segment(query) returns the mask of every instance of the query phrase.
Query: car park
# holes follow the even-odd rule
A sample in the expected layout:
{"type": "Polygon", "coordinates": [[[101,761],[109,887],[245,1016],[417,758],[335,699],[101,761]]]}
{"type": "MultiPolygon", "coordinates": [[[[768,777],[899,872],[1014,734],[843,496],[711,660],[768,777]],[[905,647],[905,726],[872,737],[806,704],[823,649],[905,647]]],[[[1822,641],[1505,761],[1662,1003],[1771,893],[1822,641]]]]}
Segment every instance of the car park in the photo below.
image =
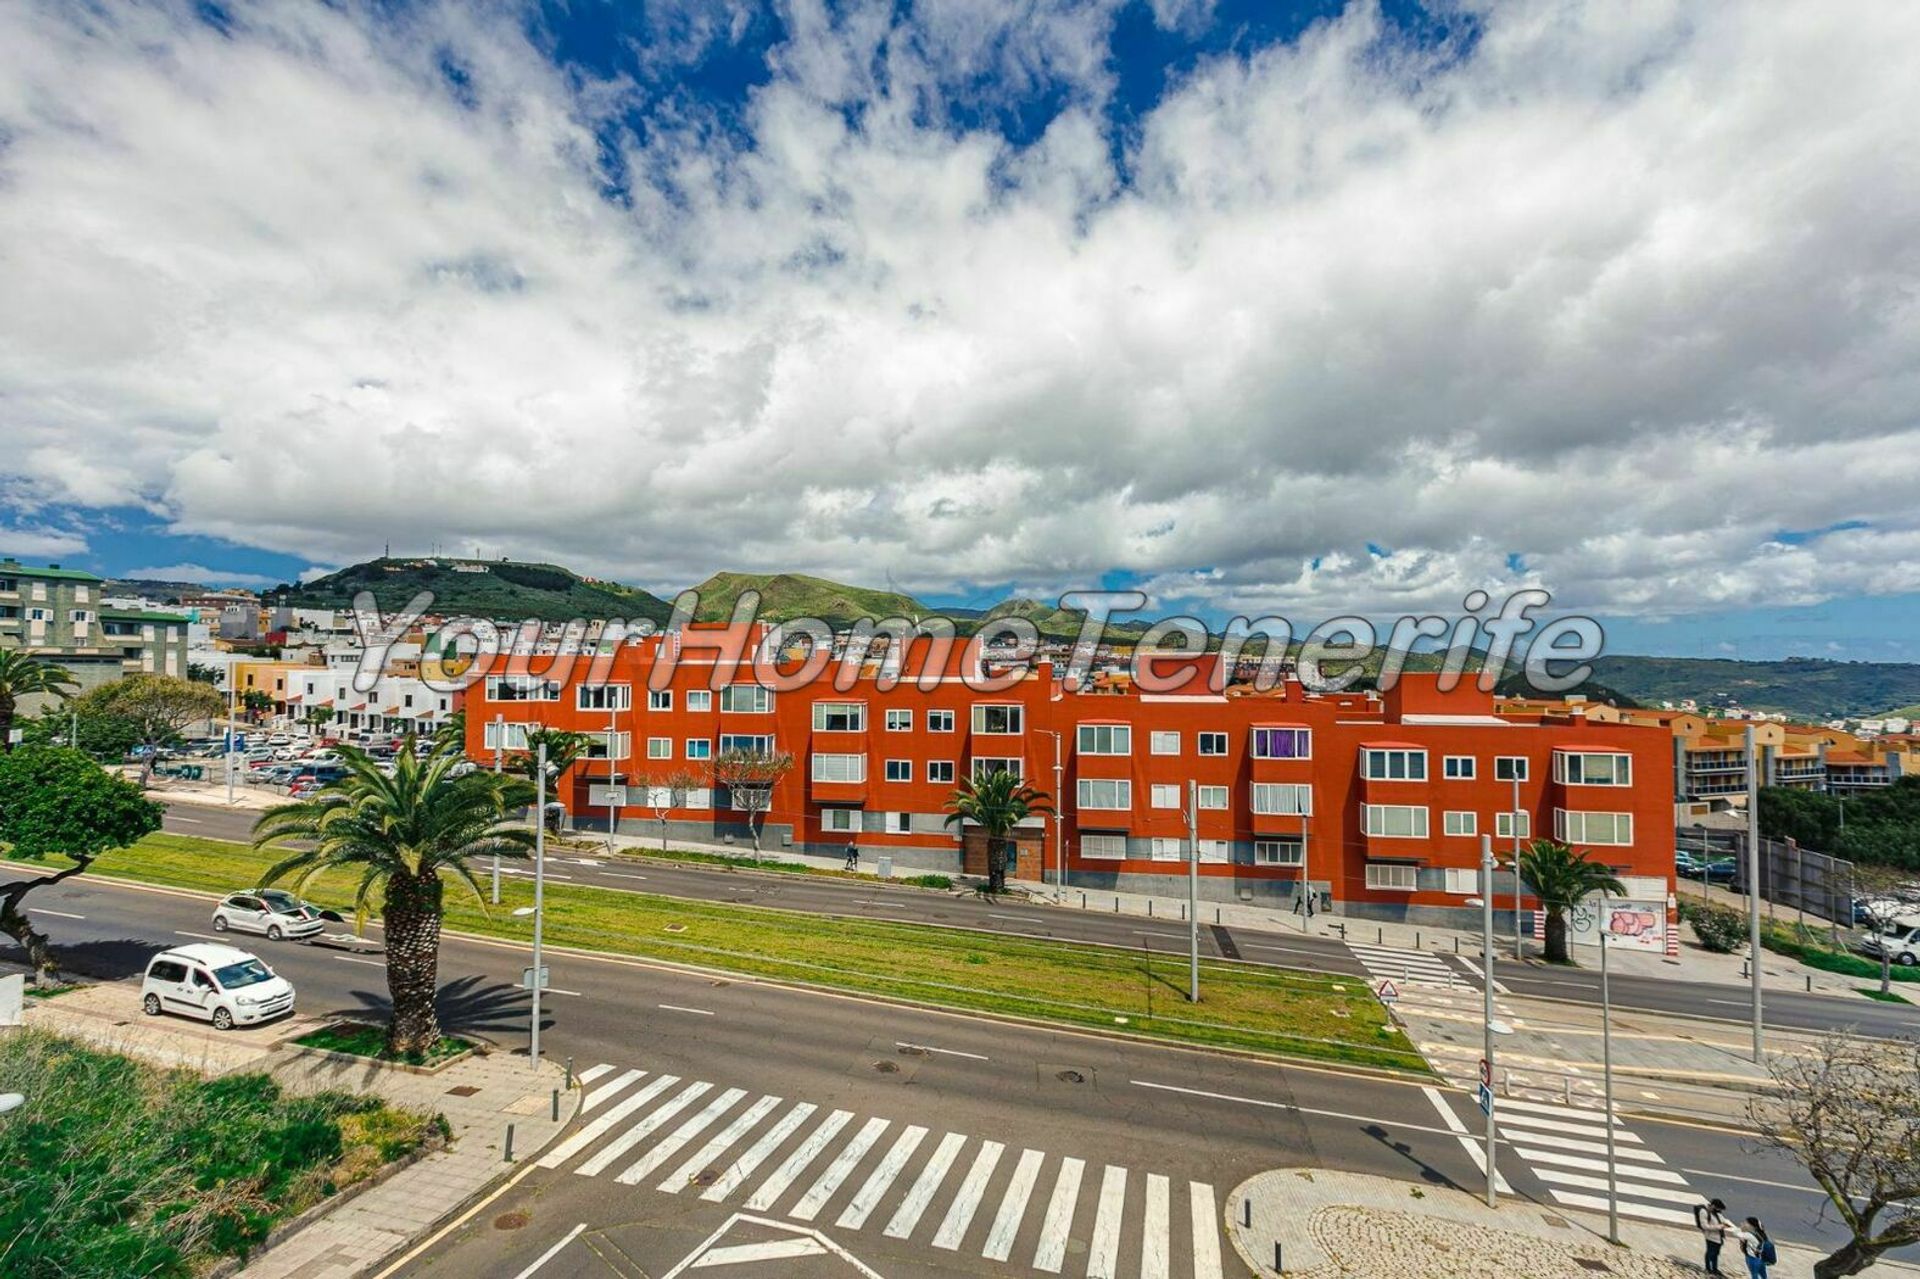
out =
{"type": "Polygon", "coordinates": [[[1694,852],[1681,851],[1676,854],[1676,874],[1682,878],[1696,879],[1710,883],[1714,882],[1729,883],[1735,878],[1737,870],[1737,859],[1730,856],[1706,857],[1694,852]]]}
{"type": "Polygon", "coordinates": [[[151,959],[144,974],[141,991],[142,1010],[151,1017],[169,1013],[205,1020],[223,1032],[238,1025],[254,1024],[293,1012],[296,990],[255,955],[223,944],[198,943],[165,950],[151,959]]]}
{"type": "Polygon", "coordinates": [[[215,932],[237,931],[259,933],[274,941],[289,939],[300,940],[316,935],[324,930],[325,920],[321,909],[282,889],[263,889],[231,894],[216,907],[211,920],[215,932]]]}

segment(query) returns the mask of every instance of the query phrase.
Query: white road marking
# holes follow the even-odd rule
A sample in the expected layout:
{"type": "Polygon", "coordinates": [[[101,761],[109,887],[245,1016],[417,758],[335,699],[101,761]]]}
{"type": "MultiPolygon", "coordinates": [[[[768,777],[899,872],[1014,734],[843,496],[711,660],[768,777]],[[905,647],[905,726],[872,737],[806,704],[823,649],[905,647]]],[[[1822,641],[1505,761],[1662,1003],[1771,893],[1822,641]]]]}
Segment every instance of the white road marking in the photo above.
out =
{"type": "Polygon", "coordinates": [[[615,872],[606,872],[605,877],[639,881],[645,881],[648,877],[643,875],[639,875],[615,872]]]}
{"type": "Polygon", "coordinates": [[[656,1171],[746,1095],[746,1089],[729,1088],[711,1101],[704,1109],[685,1121],[637,1162],[616,1177],[617,1184],[635,1185],[656,1171]]]}
{"type": "Polygon", "coordinates": [[[875,1117],[868,1120],[847,1145],[789,1212],[790,1216],[803,1221],[812,1221],[837,1191],[866,1153],[889,1127],[891,1121],[875,1117]]]}
{"type": "Polygon", "coordinates": [[[1223,1279],[1219,1235],[1220,1222],[1214,1188],[1207,1183],[1189,1182],[1194,1279],[1223,1279]]]}
{"type": "Polygon", "coordinates": [[[938,1048],[928,1045],[896,1041],[896,1047],[916,1050],[940,1055],[957,1057],[980,1061],[987,1061],[991,1059],[986,1056],[963,1051],[938,1048]]]}
{"type": "MultiPolygon", "coordinates": [[[[1466,955],[1459,955],[1459,960],[1469,971],[1474,978],[1484,980],[1485,974],[1479,965],[1466,955]]],[[[1508,995],[1511,991],[1496,978],[1492,984],[1495,992],[1500,995],[1508,995]]]]}
{"type": "Polygon", "coordinates": [[[762,1164],[771,1153],[817,1109],[816,1104],[804,1102],[795,1105],[785,1116],[730,1167],[700,1197],[707,1202],[719,1202],[735,1189],[762,1164]]]}
{"type": "Polygon", "coordinates": [[[1146,937],[1180,941],[1188,941],[1188,935],[1181,933],[1174,933],[1163,931],[1156,931],[1136,929],[1132,931],[1134,935],[1146,937]]]}
{"type": "Polygon", "coordinates": [[[1107,1165],[1104,1171],[1093,1234],[1089,1247],[1087,1279],[1115,1279],[1118,1258],[1127,1175],[1126,1168],[1107,1165]]]}
{"type": "Polygon", "coordinates": [[[1143,1223],[1142,1251],[1140,1279],[1170,1279],[1169,1235],[1170,1231],[1170,1181],[1165,1175],[1149,1174],[1147,1178],[1146,1205],[1143,1223]]]}
{"type": "MultiPolygon", "coordinates": [[[[1483,1177],[1487,1171],[1486,1156],[1482,1144],[1471,1136],[1465,1126],[1455,1114],[1437,1089],[1423,1086],[1422,1091],[1439,1113],[1448,1130],[1456,1136],[1461,1145],[1483,1177]]],[[[1511,1189],[1504,1176],[1495,1169],[1495,1185],[1497,1193],[1511,1193],[1511,1189]]]]}
{"type": "Polygon", "coordinates": [[[1000,1142],[984,1141],[932,1241],[934,1247],[946,1250],[956,1250],[963,1239],[977,1209],[980,1199],[1005,1147],[1000,1142]]]}
{"type": "Polygon", "coordinates": [[[778,1096],[763,1096],[734,1120],[720,1133],[711,1139],[657,1187],[661,1190],[676,1195],[711,1162],[728,1149],[782,1101],[778,1096]]]}
{"type": "Polygon", "coordinates": [[[606,1063],[600,1063],[579,1074],[576,1078],[583,1085],[589,1083],[613,1070],[613,1065],[606,1063]]]}
{"type": "Polygon", "coordinates": [[[1006,1261],[1009,1257],[1029,1200],[1044,1160],[1044,1154],[1039,1150],[1025,1149],[1022,1154],[1004,1194],[981,1255],[996,1261],[1006,1261]]]}
{"type": "Polygon", "coordinates": [[[566,1235],[527,1267],[520,1272],[516,1279],[529,1279],[577,1238],[586,1228],[586,1223],[579,1223],[566,1235]]]}
{"type": "MultiPolygon", "coordinates": [[[[1378,1116],[1361,1115],[1299,1106],[1294,1104],[1208,1091],[1135,1079],[1129,1081],[1132,1085],[1159,1091],[1172,1092],[1247,1105],[1371,1124],[1381,1123],[1378,1116]]],[[[1415,1124],[1395,1124],[1404,1130],[1446,1135],[1452,1130],[1415,1124]]]]}
{"type": "Polygon", "coordinates": [[[709,1016],[715,1015],[712,1011],[696,1008],[661,1003],[657,1005],[660,1009],[694,1015],[709,1016]]]}
{"type": "Polygon", "coordinates": [[[218,935],[182,930],[175,930],[175,935],[186,936],[229,945],[229,939],[218,935]]]}
{"type": "MultiPolygon", "coordinates": [[[[1689,1226],[1693,1224],[1691,1213],[1622,1201],[1617,1205],[1620,1215],[1689,1226]]],[[[1608,1201],[1602,1196],[1586,1195],[1550,1189],[1551,1198],[1568,1205],[1603,1212],[1608,1210],[1608,1201]]]]}
{"type": "Polygon", "coordinates": [[[1715,1171],[1688,1168],[1680,1171],[1707,1178],[1731,1180],[1805,1193],[1825,1198],[1825,1192],[1816,1186],[1808,1185],[1796,1185],[1774,1181],[1715,1171]]]}
{"type": "Polygon", "coordinates": [[[827,1255],[827,1246],[812,1238],[803,1236],[789,1239],[771,1240],[758,1243],[717,1248],[703,1254],[692,1264],[694,1269],[812,1256],[827,1255]]]}
{"type": "Polygon", "coordinates": [[[773,1205],[807,1166],[816,1158],[831,1140],[853,1117],[850,1111],[834,1110],[755,1192],[746,1205],[751,1211],[764,1211],[773,1205]]]}
{"type": "Polygon", "coordinates": [[[690,1085],[650,1115],[621,1134],[590,1159],[575,1170],[578,1175],[596,1176],[638,1143],[662,1127],[694,1101],[712,1089],[712,1083],[698,1081],[690,1085]]]}
{"type": "Polygon", "coordinates": [[[561,988],[557,988],[548,986],[542,993],[549,994],[573,997],[583,997],[582,992],[561,988]]]}
{"type": "MultiPolygon", "coordinates": [[[[1523,1143],[1531,1147],[1544,1146],[1553,1149],[1603,1156],[1607,1153],[1603,1132],[1594,1134],[1602,1140],[1586,1141],[1529,1131],[1505,1131],[1506,1139],[1517,1145],[1523,1143]]],[[[1657,1154],[1640,1146],[1616,1144],[1616,1158],[1657,1163],[1663,1162],[1657,1154]]]]}
{"type": "MultiPolygon", "coordinates": [[[[1511,1140],[1515,1141],[1515,1150],[1529,1162],[1554,1165],[1604,1173],[1608,1164],[1602,1159],[1590,1158],[1522,1146],[1517,1143],[1525,1138],[1515,1135],[1511,1140]]],[[[1684,1176],[1661,1168],[1633,1166],[1630,1170],[1632,1176],[1641,1181],[1662,1181],[1674,1184],[1686,1185],[1684,1176]]],[[[1724,1174],[1703,1174],[1715,1176],[1724,1174]]]]}
{"type": "MultiPolygon", "coordinates": [[[[1571,1107],[1564,1104],[1544,1103],[1505,1098],[1498,1103],[1502,1114],[1514,1111],[1541,1114],[1556,1117],[1563,1117],[1571,1113],[1577,1117],[1591,1116],[1591,1122],[1604,1129],[1605,1123],[1603,1107],[1586,1108],[1577,1106],[1571,1107]]],[[[1617,1127],[1622,1123],[1616,1115],[1613,1122],[1617,1127]]]]}
{"type": "Polygon", "coordinates": [[[385,967],[385,961],[349,956],[333,956],[341,962],[349,962],[371,966],[385,967]]]}
{"type": "MultiPolygon", "coordinates": [[[[1502,1129],[1516,1127],[1531,1130],[1536,1129],[1574,1136],[1591,1137],[1605,1142],[1606,1126],[1604,1118],[1591,1125],[1560,1121],[1534,1115],[1520,1114],[1508,1114],[1502,1104],[1496,1102],[1497,1122],[1502,1129]]],[[[1642,1139],[1629,1131],[1621,1130],[1615,1133],[1615,1141],[1641,1144],[1642,1139]]]]}
{"type": "Polygon", "coordinates": [[[904,1130],[855,1195],[836,1223],[839,1227],[859,1230],[877,1206],[927,1133],[927,1128],[915,1125],[904,1130]]]}
{"type": "Polygon", "coordinates": [[[84,920],[86,916],[61,911],[42,908],[28,908],[27,913],[43,915],[75,920],[84,920]]]}
{"type": "Polygon", "coordinates": [[[582,1114],[590,1111],[605,1103],[614,1095],[644,1076],[647,1072],[643,1070],[633,1069],[624,1072],[588,1095],[582,1104],[582,1114]]]}
{"type": "Polygon", "coordinates": [[[1084,1161],[1076,1158],[1064,1158],[1042,1222],[1032,1268],[1049,1273],[1058,1273],[1062,1267],[1073,1215],[1084,1170],[1084,1161]]]}
{"type": "MultiPolygon", "coordinates": [[[[1627,1179],[1624,1175],[1616,1179],[1617,1193],[1622,1196],[1689,1205],[1698,1204],[1701,1196],[1686,1189],[1676,1190],[1670,1187],[1646,1185],[1627,1179]]],[[[1606,1178],[1566,1172],[1549,1168],[1535,1168],[1535,1175],[1551,1185],[1565,1185],[1604,1192],[1609,1188],[1606,1178]]]]}
{"type": "Polygon", "coordinates": [[[645,1105],[667,1089],[680,1082],[680,1077],[672,1075],[658,1076],[641,1090],[618,1103],[604,1115],[588,1124],[580,1131],[538,1160],[538,1167],[551,1169],[558,1167],[586,1148],[625,1118],[645,1105]]]}
{"type": "Polygon", "coordinates": [[[166,819],[186,824],[204,824],[203,820],[182,816],[169,812],[166,819]]]}
{"type": "Polygon", "coordinates": [[[910,1237],[966,1140],[964,1134],[948,1133],[944,1137],[918,1179],[883,1232],[888,1237],[902,1239],[910,1237]]]}

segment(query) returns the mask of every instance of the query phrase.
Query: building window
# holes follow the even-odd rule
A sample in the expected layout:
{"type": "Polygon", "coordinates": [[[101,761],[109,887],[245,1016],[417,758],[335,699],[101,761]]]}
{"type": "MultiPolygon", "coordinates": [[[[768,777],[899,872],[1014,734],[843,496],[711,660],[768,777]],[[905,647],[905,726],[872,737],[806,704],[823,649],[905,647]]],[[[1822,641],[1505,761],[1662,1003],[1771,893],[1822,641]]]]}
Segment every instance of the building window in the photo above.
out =
{"type": "Polygon", "coordinates": [[[1127,856],[1127,836],[1118,834],[1083,834],[1079,840],[1079,853],[1082,858],[1101,860],[1121,860],[1127,856]]]}
{"type": "Polygon", "coordinates": [[[1251,787],[1251,804],[1253,813],[1267,815],[1310,815],[1312,811],[1312,788],[1306,784],[1288,784],[1254,783],[1251,787]]]}
{"type": "Polygon", "coordinates": [[[1153,861],[1185,861],[1185,839],[1174,837],[1156,837],[1150,840],[1150,856],[1153,861]]]}
{"type": "Polygon", "coordinates": [[[734,754],[770,755],[774,753],[774,739],[773,735],[722,734],[719,739],[719,751],[721,755],[734,754]]]}
{"type": "Polygon", "coordinates": [[[888,731],[911,731],[913,727],[913,712],[908,709],[888,709],[885,713],[885,726],[888,731]]]}
{"type": "Polygon", "coordinates": [[[1479,879],[1480,873],[1477,868],[1444,868],[1444,891],[1451,895],[1471,896],[1478,895],[1480,891],[1479,879]]]}
{"type": "Polygon", "coordinates": [[[1077,728],[1077,746],[1079,753],[1089,755],[1118,756],[1130,755],[1131,746],[1131,728],[1124,725],[1082,724],[1077,728]]]}
{"type": "Polygon", "coordinates": [[[912,778],[912,764],[910,760],[900,760],[890,759],[885,762],[885,779],[889,782],[910,782],[912,778]]]}
{"type": "Polygon", "coordinates": [[[712,708],[712,695],[711,690],[689,690],[686,695],[686,710],[690,712],[709,712],[712,708]]]}
{"type": "Polygon", "coordinates": [[[1212,863],[1217,864],[1227,863],[1231,860],[1232,850],[1232,841],[1224,839],[1200,839],[1198,843],[1199,861],[1204,864],[1212,863]]]}
{"type": "Polygon", "coordinates": [[[1197,787],[1197,807],[1202,810],[1225,810],[1229,803],[1229,787],[1203,785],[1197,787]]]}
{"type": "Polygon", "coordinates": [[[1023,708],[1017,704],[982,704],[972,707],[972,731],[976,734],[1020,734],[1023,730],[1023,708]]]}
{"type": "Polygon", "coordinates": [[[1179,809],[1181,787],[1177,784],[1153,784],[1150,788],[1150,807],[1158,809],[1179,809]]]}
{"type": "Polygon", "coordinates": [[[1531,838],[1531,814],[1523,810],[1517,813],[1501,811],[1495,815],[1495,835],[1501,838],[1511,839],[1515,837],[1515,817],[1519,818],[1517,837],[1523,839],[1531,838]]]}
{"type": "Polygon", "coordinates": [[[927,779],[928,783],[945,784],[952,784],[955,779],[955,763],[949,759],[941,761],[929,761],[926,767],[927,779]]]}
{"type": "Polygon", "coordinates": [[[857,808],[830,807],[822,810],[821,823],[823,831],[847,833],[860,831],[861,827],[861,810],[857,808]]]}
{"type": "Polygon", "coordinates": [[[858,754],[826,754],[816,753],[811,756],[811,777],[814,782],[827,783],[858,783],[864,781],[866,756],[858,754]]]}
{"type": "Polygon", "coordinates": [[[484,748],[490,751],[527,751],[527,734],[532,725],[527,723],[511,723],[490,721],[485,724],[483,739],[484,748]]]}
{"type": "Polygon", "coordinates": [[[1412,892],[1417,888],[1417,868],[1411,865],[1368,863],[1365,869],[1365,884],[1368,889],[1412,892]]]}
{"type": "MultiPolygon", "coordinates": [[[[591,759],[609,759],[609,734],[604,731],[583,733],[586,743],[584,758],[591,759]]],[[[615,759],[627,759],[630,755],[630,734],[622,732],[611,735],[613,751],[611,757],[615,759]]]]}
{"type": "Polygon", "coordinates": [[[1631,784],[1631,757],[1625,754],[1606,752],[1585,753],[1556,751],[1553,758],[1554,780],[1562,784],[1596,786],[1627,786],[1631,784]]]}
{"type": "Polygon", "coordinates": [[[491,676],[487,680],[487,700],[498,702],[540,701],[555,702],[560,700],[561,685],[557,682],[536,677],[520,675],[491,676]]]}
{"type": "Polygon", "coordinates": [[[671,759],[673,754],[672,749],[672,739],[668,737],[648,737],[647,755],[649,759],[671,759]]]}
{"type": "Polygon", "coordinates": [[[1018,757],[997,757],[975,756],[972,761],[972,772],[976,778],[989,777],[996,772],[1008,772],[1017,780],[1023,777],[1023,760],[1018,757]]]}
{"type": "Polygon", "coordinates": [[[1472,836],[1477,834],[1477,813],[1470,811],[1446,811],[1443,815],[1443,833],[1448,836],[1472,836]]]}
{"type": "Polygon", "coordinates": [[[927,715],[927,732],[953,732],[955,727],[955,713],[950,710],[928,710],[927,715]]]}
{"type": "Polygon", "coordinates": [[[685,758],[691,761],[703,761],[711,758],[712,743],[709,739],[699,738],[690,738],[685,740],[685,758]]]}
{"type": "Polygon", "coordinates": [[[1304,839],[1258,839],[1253,842],[1253,860],[1255,865],[1300,867],[1304,865],[1304,839]]]}
{"type": "Polygon", "coordinates": [[[628,685],[583,685],[576,689],[576,708],[583,711],[624,711],[629,709],[631,689],[628,685]]]}
{"type": "Polygon", "coordinates": [[[1495,758],[1495,779],[1499,781],[1527,781],[1529,777],[1527,757],[1501,756],[1495,758]]]}
{"type": "Polygon", "coordinates": [[[1178,756],[1181,752],[1180,733],[1176,731],[1155,730],[1150,733],[1150,752],[1154,755],[1178,756]]]}
{"type": "Polygon", "coordinates": [[[1253,754],[1256,759],[1305,759],[1311,756],[1311,733],[1307,728],[1256,728],[1253,732],[1253,754]]]}
{"type": "Polygon", "coordinates": [[[883,814],[883,831],[892,834],[911,834],[911,813],[902,811],[890,811],[883,814]]]}
{"type": "Polygon", "coordinates": [[[650,689],[648,693],[648,711],[671,711],[673,704],[673,694],[671,689],[650,689]]]}
{"type": "Polygon", "coordinates": [[[1362,806],[1363,830],[1367,836],[1394,838],[1425,838],[1428,834],[1428,810],[1422,806],[1366,804],[1362,806]]]}
{"type": "Polygon", "coordinates": [[[1122,779],[1083,779],[1078,780],[1077,808],[1085,810],[1123,811],[1131,808],[1131,781],[1122,779]]]}
{"type": "Polygon", "coordinates": [[[1451,755],[1443,758],[1443,777],[1453,780],[1472,780],[1476,774],[1476,757],[1451,755]]]}
{"type": "Polygon", "coordinates": [[[771,709],[772,691],[761,686],[749,684],[732,684],[721,690],[720,711],[735,713],[768,713],[771,709]]]}
{"type": "Polygon", "coordinates": [[[1570,844],[1623,846],[1632,844],[1632,815],[1628,813],[1574,811],[1555,809],[1555,838],[1570,844]]]}
{"type": "Polygon", "coordinates": [[[1367,749],[1362,752],[1363,777],[1375,780],[1424,780],[1426,776],[1426,753],[1423,749],[1367,749]]]}
{"type": "Polygon", "coordinates": [[[813,726],[815,731],[832,732],[856,732],[864,730],[864,703],[854,702],[820,702],[813,707],[813,726]]]}
{"type": "Polygon", "coordinates": [[[1228,734],[1221,732],[1199,732],[1197,736],[1197,746],[1198,754],[1204,756],[1225,756],[1228,752],[1228,734]]]}

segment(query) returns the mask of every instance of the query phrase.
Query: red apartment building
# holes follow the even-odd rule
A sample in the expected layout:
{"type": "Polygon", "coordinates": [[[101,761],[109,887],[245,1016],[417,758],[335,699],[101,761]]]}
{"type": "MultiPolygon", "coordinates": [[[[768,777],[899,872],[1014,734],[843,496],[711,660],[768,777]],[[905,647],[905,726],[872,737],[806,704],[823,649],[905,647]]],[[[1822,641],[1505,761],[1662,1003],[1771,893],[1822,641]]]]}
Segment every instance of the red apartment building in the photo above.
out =
{"type": "MultiPolygon", "coordinates": [[[[1101,674],[1072,689],[1044,661],[997,691],[978,691],[978,649],[958,645],[938,678],[921,677],[923,653],[910,646],[896,683],[869,661],[844,692],[833,685],[838,663],[803,688],[763,688],[747,658],[726,652],[728,627],[698,627],[621,646],[597,673],[583,657],[566,670],[541,657],[512,659],[469,690],[467,753],[480,762],[520,745],[525,727],[543,723],[592,735],[591,754],[557,781],[557,794],[579,826],[606,828],[608,798],[619,799],[618,830],[648,836],[662,832],[646,788],[671,772],[701,772],[728,749],[781,750],[795,758],[763,818],[764,847],[836,854],[855,841],[869,865],[886,854],[898,869],[985,872],[980,833],[946,826],[945,805],[968,770],[1009,767],[1052,796],[1059,819],[1037,819],[1019,833],[1015,877],[1052,881],[1063,863],[1068,887],[1184,894],[1189,786],[1195,786],[1201,895],[1290,909],[1307,883],[1321,908],[1356,917],[1449,923],[1477,922],[1479,835],[1492,834],[1496,856],[1507,859],[1517,837],[1551,836],[1592,851],[1628,881],[1630,899],[1665,904],[1673,888],[1674,857],[1672,737],[1664,728],[1496,714],[1494,698],[1468,681],[1442,692],[1436,675],[1406,675],[1387,693],[1314,694],[1290,678],[1264,692],[1248,684],[1209,688],[1212,658],[1194,664],[1197,679],[1179,692],[1147,692],[1126,675],[1101,674]]],[[[677,840],[747,842],[747,818],[710,786],[667,814],[666,834],[677,840]]],[[[1511,928],[1512,876],[1495,874],[1495,902],[1511,928]]]]}

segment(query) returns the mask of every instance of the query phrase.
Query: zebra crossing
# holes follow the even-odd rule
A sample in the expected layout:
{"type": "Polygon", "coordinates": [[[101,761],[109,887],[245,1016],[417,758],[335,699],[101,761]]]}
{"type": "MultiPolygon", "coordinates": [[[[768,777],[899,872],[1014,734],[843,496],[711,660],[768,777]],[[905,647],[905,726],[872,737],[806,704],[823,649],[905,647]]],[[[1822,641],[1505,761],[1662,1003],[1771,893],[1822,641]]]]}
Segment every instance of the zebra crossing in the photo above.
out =
{"type": "Polygon", "coordinates": [[[694,1194],[707,1203],[739,1202],[743,1209],[851,1231],[878,1229],[883,1236],[1044,1274],[1104,1279],[1223,1279],[1222,1222],[1214,1186],[1192,1180],[1178,1196],[1171,1177],[956,1133],[870,1116],[719,1084],[602,1063],[581,1072],[583,1126],[537,1159],[537,1166],[652,1189],[668,1195],[694,1194]]]}
{"type": "Polygon", "coordinates": [[[1416,984],[1454,987],[1460,980],[1455,970],[1438,954],[1421,950],[1393,948],[1346,941],[1347,947],[1375,981],[1388,980],[1399,986],[1416,984]]]}

